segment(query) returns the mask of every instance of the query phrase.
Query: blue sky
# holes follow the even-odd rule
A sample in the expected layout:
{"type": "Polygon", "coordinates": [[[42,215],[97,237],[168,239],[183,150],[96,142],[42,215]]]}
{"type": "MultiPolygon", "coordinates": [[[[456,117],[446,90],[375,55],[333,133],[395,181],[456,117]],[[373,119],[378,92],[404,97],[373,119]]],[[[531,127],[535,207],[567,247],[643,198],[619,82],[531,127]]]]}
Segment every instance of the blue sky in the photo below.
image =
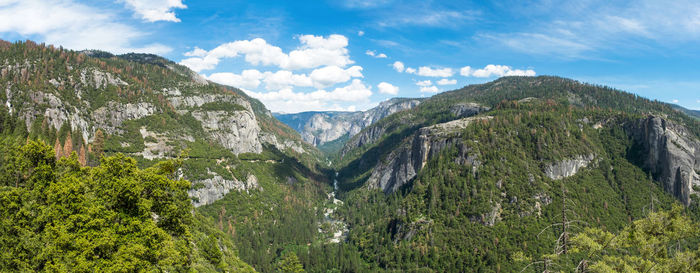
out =
{"type": "Polygon", "coordinates": [[[691,109],[700,109],[700,1],[555,1],[402,1],[398,0],[268,1],[123,0],[111,1],[47,0],[0,0],[0,39],[9,40],[30,39],[76,49],[96,48],[118,53],[135,51],[155,53],[190,67],[208,79],[238,87],[264,102],[272,111],[295,112],[313,110],[363,110],[391,97],[419,97],[459,88],[468,84],[487,82],[504,75],[556,75],[592,83],[608,85],[653,99],[679,104],[691,109]]]}

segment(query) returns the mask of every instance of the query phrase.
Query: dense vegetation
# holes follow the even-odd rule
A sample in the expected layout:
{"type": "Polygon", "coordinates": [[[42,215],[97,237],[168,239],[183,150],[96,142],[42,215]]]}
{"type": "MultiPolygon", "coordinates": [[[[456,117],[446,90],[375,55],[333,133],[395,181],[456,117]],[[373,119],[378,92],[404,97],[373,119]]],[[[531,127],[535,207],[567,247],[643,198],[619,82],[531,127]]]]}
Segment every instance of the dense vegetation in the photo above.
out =
{"type": "Polygon", "coordinates": [[[658,114],[685,126],[700,137],[700,122],[667,105],[607,88],[554,77],[509,77],[436,95],[415,108],[386,117],[367,130],[380,126],[385,134],[364,146],[340,149],[346,138],[322,146],[325,152],[342,151],[332,157],[344,205],[334,204],[329,194],[335,171],[327,169],[319,151],[305,144],[306,154],[265,145],[262,152],[235,154],[212,141],[193,114],[176,111],[164,96],[163,89],[175,87],[184,94],[226,94],[242,100],[205,103],[199,108],[210,111],[242,111],[248,101],[262,131],[283,140],[300,140],[298,134],[274,118],[259,101],[249,98],[241,90],[214,84],[200,85],[190,70],[155,55],[137,54],[114,55],[104,52],[76,52],[28,42],[0,43],[0,60],[10,64],[0,68],[0,85],[18,92],[0,92],[0,101],[11,103],[0,110],[0,271],[107,272],[161,271],[234,272],[254,271],[269,272],[540,272],[548,270],[572,271],[576,268],[597,272],[633,270],[648,272],[698,272],[698,202],[684,209],[636,164],[636,147],[619,125],[649,114],[658,114]],[[481,115],[494,118],[473,123],[449,136],[458,140],[429,159],[414,180],[393,194],[364,186],[373,168],[391,152],[403,146],[422,127],[457,119],[454,107],[473,102],[492,108],[481,115]],[[69,121],[53,128],[54,121],[42,116],[48,105],[36,103],[35,90],[54,95],[87,113],[114,103],[151,103],[156,109],[153,115],[124,121],[112,134],[97,128],[87,136],[69,121]],[[194,209],[186,191],[203,186],[183,180],[179,173],[189,180],[204,180],[217,175],[230,180],[256,177],[258,188],[229,192],[222,200],[194,209]],[[542,170],[551,163],[582,155],[594,155],[595,161],[574,176],[552,181],[542,170]],[[94,69],[113,74],[128,84],[88,86],[76,84],[82,72],[94,69]],[[332,216],[348,225],[350,231],[341,243],[331,243],[325,210],[338,207],[332,216]],[[139,153],[146,146],[164,142],[175,148],[163,155],[172,160],[148,159],[139,153]],[[456,161],[464,150],[477,161],[456,161]]]}
{"type": "Polygon", "coordinates": [[[237,258],[235,246],[219,231],[212,227],[212,221],[193,211],[187,191],[190,187],[189,181],[173,178],[181,160],[164,161],[144,170],[138,168],[135,160],[121,155],[102,158],[98,167],[82,167],[75,152],[58,160],[53,148],[24,134],[10,131],[3,127],[0,133],[0,220],[0,271],[7,272],[39,271],[44,272],[117,272],[173,271],[217,272],[221,271],[252,272],[252,268],[237,258]]]}

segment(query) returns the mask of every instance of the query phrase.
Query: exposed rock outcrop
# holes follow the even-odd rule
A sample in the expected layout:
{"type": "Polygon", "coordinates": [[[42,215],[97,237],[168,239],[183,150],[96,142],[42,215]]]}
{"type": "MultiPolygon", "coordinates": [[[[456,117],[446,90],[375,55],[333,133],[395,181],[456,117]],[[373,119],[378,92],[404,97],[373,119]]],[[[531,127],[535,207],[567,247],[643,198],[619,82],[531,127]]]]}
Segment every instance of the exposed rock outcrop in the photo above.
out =
{"type": "Polygon", "coordinates": [[[275,114],[280,120],[299,132],[302,136],[303,140],[313,145],[318,146],[345,137],[351,137],[357,134],[363,129],[383,118],[397,112],[413,108],[421,103],[421,99],[414,99],[394,98],[381,103],[376,107],[366,111],[352,112],[305,112],[294,114],[275,114]]]}
{"type": "MultiPolygon", "coordinates": [[[[341,155],[344,156],[347,152],[360,147],[374,143],[383,136],[387,129],[383,124],[376,124],[378,125],[371,126],[362,131],[346,143],[341,151],[341,155]]],[[[450,107],[449,110],[455,118],[462,118],[472,116],[491,109],[490,108],[476,103],[459,103],[450,107]]],[[[401,117],[402,121],[393,123],[396,124],[404,124],[412,122],[413,115],[409,114],[401,117]]]]}
{"type": "Polygon", "coordinates": [[[661,117],[651,116],[646,118],[631,122],[625,125],[626,130],[641,150],[637,155],[643,158],[638,158],[645,169],[651,172],[655,180],[660,181],[666,191],[672,194],[688,206],[691,202],[690,195],[699,193],[693,187],[700,187],[700,140],[685,128],[661,117]]]}
{"type": "Polygon", "coordinates": [[[249,111],[235,111],[231,112],[225,111],[193,111],[192,116],[200,122],[207,135],[221,145],[235,154],[245,153],[249,152],[254,153],[258,153],[262,152],[262,145],[259,138],[260,128],[253,113],[249,111]]]}
{"type": "Polygon", "coordinates": [[[210,204],[222,198],[232,190],[241,191],[245,191],[247,192],[254,189],[260,189],[257,179],[253,174],[247,176],[246,181],[240,181],[234,178],[233,180],[228,180],[217,174],[212,172],[207,172],[214,177],[198,181],[193,188],[187,193],[196,200],[193,203],[195,207],[210,204]]]}
{"type": "Polygon", "coordinates": [[[545,167],[544,172],[546,176],[553,180],[557,180],[572,176],[576,174],[579,170],[587,166],[594,161],[595,155],[593,154],[589,154],[587,155],[580,155],[574,158],[564,160],[550,164],[545,167]]]}
{"type": "Polygon", "coordinates": [[[375,168],[369,178],[367,184],[371,188],[376,188],[380,189],[386,193],[394,192],[403,186],[409,183],[425,165],[429,159],[436,155],[445,148],[449,146],[454,146],[458,148],[459,154],[456,159],[460,164],[470,164],[477,167],[480,164],[476,158],[476,156],[471,154],[471,149],[465,145],[462,145],[462,141],[459,136],[462,130],[467,127],[470,123],[483,120],[488,120],[493,117],[488,116],[483,117],[471,117],[438,124],[422,128],[415,133],[413,137],[404,142],[401,146],[390,153],[384,161],[379,163],[375,168]]]}

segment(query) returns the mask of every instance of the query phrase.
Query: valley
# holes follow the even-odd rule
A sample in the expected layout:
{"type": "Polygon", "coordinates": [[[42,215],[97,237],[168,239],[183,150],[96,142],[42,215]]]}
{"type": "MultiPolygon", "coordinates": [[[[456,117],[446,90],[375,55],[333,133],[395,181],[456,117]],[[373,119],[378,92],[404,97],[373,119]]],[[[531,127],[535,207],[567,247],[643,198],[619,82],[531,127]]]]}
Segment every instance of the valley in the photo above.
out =
{"type": "Polygon", "coordinates": [[[687,110],[615,89],[554,76],[508,76],[420,98],[393,98],[365,111],[337,112],[272,113],[264,104],[241,89],[209,81],[187,67],[152,54],[113,54],[100,51],[75,51],[29,41],[15,43],[0,41],[0,217],[0,271],[15,272],[45,271],[58,272],[287,272],[290,267],[309,272],[544,272],[555,262],[561,272],[614,272],[626,268],[651,272],[700,272],[700,121],[687,110]]]}

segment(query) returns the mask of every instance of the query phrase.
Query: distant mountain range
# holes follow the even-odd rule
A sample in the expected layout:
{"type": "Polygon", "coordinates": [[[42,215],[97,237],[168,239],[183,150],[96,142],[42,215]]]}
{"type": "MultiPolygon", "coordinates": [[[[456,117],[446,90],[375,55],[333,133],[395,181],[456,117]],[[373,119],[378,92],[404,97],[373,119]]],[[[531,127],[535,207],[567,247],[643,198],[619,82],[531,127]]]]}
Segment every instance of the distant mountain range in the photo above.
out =
{"type": "Polygon", "coordinates": [[[324,112],[304,112],[292,114],[272,113],[275,117],[300,133],[303,140],[330,154],[334,153],[341,147],[343,143],[366,127],[383,118],[397,112],[412,108],[420,104],[423,99],[393,98],[386,101],[382,102],[376,107],[365,111],[349,112],[326,111],[324,112]]]}

